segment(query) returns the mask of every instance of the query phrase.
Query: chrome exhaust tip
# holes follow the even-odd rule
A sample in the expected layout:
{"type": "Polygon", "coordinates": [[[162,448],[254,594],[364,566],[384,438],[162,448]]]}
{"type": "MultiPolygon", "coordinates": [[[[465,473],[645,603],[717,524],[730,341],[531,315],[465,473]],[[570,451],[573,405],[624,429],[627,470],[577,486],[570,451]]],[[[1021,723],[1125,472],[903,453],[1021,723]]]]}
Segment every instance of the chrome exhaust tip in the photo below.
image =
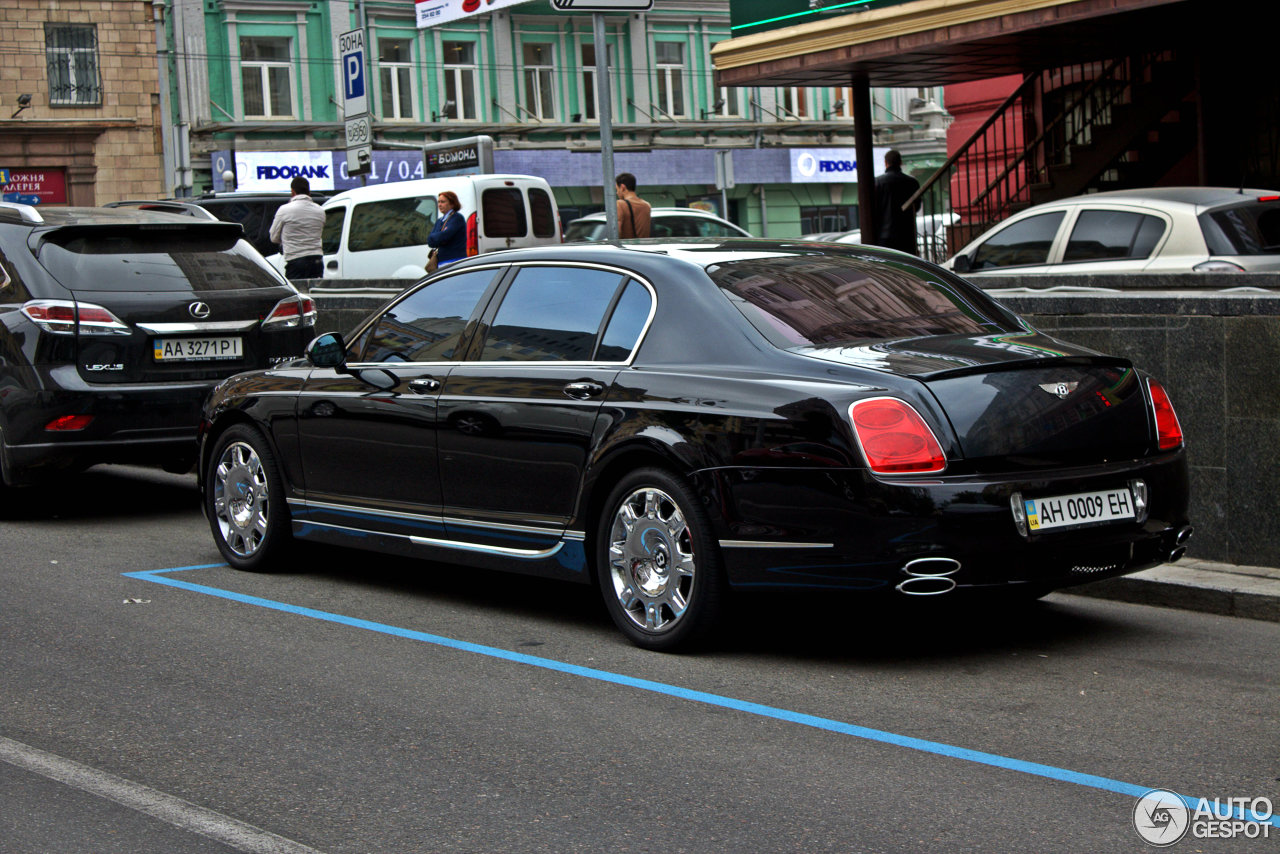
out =
{"type": "Polygon", "coordinates": [[[1179,530],[1175,537],[1175,546],[1182,546],[1187,542],[1194,532],[1194,528],[1192,526],[1188,525],[1179,530]]]}
{"type": "Polygon", "coordinates": [[[1165,562],[1167,563],[1171,563],[1175,562],[1184,556],[1186,551],[1185,547],[1180,546],[1173,549],[1170,553],[1165,562]]]}
{"type": "Polygon", "coordinates": [[[957,583],[951,576],[961,568],[960,562],[954,559],[945,557],[927,557],[910,560],[902,568],[902,572],[910,577],[899,583],[895,588],[899,592],[911,596],[931,596],[944,594],[956,589],[957,583]]]}
{"type": "Polygon", "coordinates": [[[902,568],[904,574],[914,577],[938,577],[952,575],[961,568],[960,562],[954,559],[943,557],[927,557],[912,560],[906,563],[902,568]]]}
{"type": "Polygon", "coordinates": [[[944,576],[914,576],[903,581],[896,586],[897,591],[909,596],[934,596],[944,594],[954,590],[957,585],[954,579],[944,576]]]}

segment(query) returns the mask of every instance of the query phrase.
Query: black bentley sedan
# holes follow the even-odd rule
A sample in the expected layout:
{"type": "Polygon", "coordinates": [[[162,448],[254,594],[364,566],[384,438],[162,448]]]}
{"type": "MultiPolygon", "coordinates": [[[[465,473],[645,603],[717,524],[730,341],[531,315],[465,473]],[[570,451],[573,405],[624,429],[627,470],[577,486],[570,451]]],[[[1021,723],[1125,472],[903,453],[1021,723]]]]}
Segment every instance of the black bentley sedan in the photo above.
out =
{"type": "Polygon", "coordinates": [[[234,373],[300,357],[314,333],[315,304],[278,274],[243,238],[241,226],[203,217],[124,208],[42,207],[0,201],[0,509],[15,497],[17,487],[38,482],[54,473],[106,462],[150,462],[178,471],[189,470],[198,455],[196,438],[202,403],[216,383],[234,373]]]}
{"type": "Polygon", "coordinates": [[[299,361],[225,380],[207,401],[201,430],[203,503],[216,543],[231,566],[254,571],[283,566],[292,542],[302,539],[596,584],[621,632],[644,648],[671,650],[706,636],[733,589],[855,590],[907,597],[939,597],[980,590],[1030,595],[1176,560],[1188,535],[1186,462],[1180,425],[1164,387],[1129,363],[1042,335],[973,285],[917,258],[871,247],[736,239],[563,246],[491,254],[457,263],[410,288],[346,336],[321,334],[299,361]]]}

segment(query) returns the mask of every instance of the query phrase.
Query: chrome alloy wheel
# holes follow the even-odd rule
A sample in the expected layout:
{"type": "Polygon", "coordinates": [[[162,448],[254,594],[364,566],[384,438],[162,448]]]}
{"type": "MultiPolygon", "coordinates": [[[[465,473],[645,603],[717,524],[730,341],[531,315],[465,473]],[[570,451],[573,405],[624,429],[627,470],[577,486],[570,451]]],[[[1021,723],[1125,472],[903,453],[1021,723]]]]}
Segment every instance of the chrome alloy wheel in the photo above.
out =
{"type": "Polygon", "coordinates": [[[223,451],[212,478],[213,498],[213,511],[221,536],[229,549],[240,557],[249,557],[257,553],[268,533],[269,491],[266,473],[258,454],[251,445],[238,441],[228,445],[223,451]]]}
{"type": "Polygon", "coordinates": [[[619,605],[634,624],[645,631],[657,633],[671,630],[687,612],[695,582],[696,564],[691,535],[681,508],[666,492],[652,487],[644,487],[634,491],[619,504],[610,529],[608,561],[613,588],[619,605]]]}

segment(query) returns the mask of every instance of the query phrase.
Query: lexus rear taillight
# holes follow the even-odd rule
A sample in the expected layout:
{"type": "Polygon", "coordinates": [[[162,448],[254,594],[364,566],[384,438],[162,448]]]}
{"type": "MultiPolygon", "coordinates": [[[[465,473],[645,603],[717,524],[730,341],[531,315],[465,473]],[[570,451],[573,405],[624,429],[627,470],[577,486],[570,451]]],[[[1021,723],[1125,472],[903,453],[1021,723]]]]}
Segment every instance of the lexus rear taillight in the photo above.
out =
{"type": "Polygon", "coordinates": [[[130,335],[131,329],[107,309],[97,305],[65,300],[32,300],[24,304],[21,310],[24,315],[44,331],[54,334],[67,335],[103,335],[130,335]]]}
{"type": "Polygon", "coordinates": [[[897,398],[882,397],[858,401],[850,406],[850,416],[854,431],[870,468],[874,473],[890,475],[900,474],[937,473],[946,469],[946,459],[940,445],[932,431],[912,406],[897,398]]]}
{"type": "Polygon", "coordinates": [[[1167,393],[1161,384],[1152,378],[1147,380],[1155,420],[1159,450],[1170,450],[1180,446],[1185,442],[1178,418],[1167,393]]]}
{"type": "Polygon", "coordinates": [[[302,326],[315,326],[317,314],[314,302],[309,296],[300,295],[295,297],[290,297],[280,301],[262,322],[262,328],[292,328],[302,326]]]}
{"type": "Polygon", "coordinates": [[[89,415],[66,415],[55,419],[47,423],[44,429],[47,431],[57,432],[70,431],[79,431],[87,428],[93,420],[93,416],[89,415]]]}
{"type": "Polygon", "coordinates": [[[468,256],[475,256],[479,254],[478,241],[478,221],[475,211],[468,216],[466,224],[466,250],[468,256]]]}

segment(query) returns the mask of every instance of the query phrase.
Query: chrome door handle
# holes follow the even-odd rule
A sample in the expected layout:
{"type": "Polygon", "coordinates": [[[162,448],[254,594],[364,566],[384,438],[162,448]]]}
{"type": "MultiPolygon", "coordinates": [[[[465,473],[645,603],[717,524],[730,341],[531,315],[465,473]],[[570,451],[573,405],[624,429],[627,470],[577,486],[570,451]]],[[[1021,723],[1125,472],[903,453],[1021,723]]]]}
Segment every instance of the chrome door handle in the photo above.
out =
{"type": "Polygon", "coordinates": [[[415,393],[430,393],[438,391],[442,385],[438,380],[431,378],[421,378],[410,381],[408,385],[409,390],[415,393]]]}
{"type": "Polygon", "coordinates": [[[571,383],[566,385],[563,390],[565,394],[572,398],[583,400],[598,396],[604,391],[604,387],[599,383],[583,381],[571,383]]]}

